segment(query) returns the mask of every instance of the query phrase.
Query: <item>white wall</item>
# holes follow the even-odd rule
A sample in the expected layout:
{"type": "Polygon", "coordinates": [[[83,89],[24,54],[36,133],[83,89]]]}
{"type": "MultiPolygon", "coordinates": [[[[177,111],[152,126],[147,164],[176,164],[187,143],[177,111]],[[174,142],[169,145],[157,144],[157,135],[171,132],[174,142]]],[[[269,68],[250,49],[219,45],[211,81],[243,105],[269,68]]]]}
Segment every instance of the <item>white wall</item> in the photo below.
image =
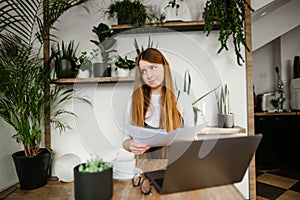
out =
{"type": "MultiPolygon", "coordinates": [[[[206,92],[212,89],[220,83],[227,83],[231,89],[232,105],[232,110],[235,114],[236,125],[247,128],[246,71],[244,66],[237,66],[233,47],[229,45],[230,50],[217,55],[216,53],[219,47],[217,39],[217,32],[212,32],[209,38],[202,33],[197,31],[180,33],[176,32],[160,33],[154,33],[150,35],[154,42],[159,42],[158,48],[165,54],[171,65],[174,76],[180,85],[184,70],[188,68],[192,74],[192,89],[195,97],[201,96],[206,92]]],[[[114,157],[117,150],[121,148],[123,121],[123,114],[127,100],[132,90],[132,83],[112,83],[110,84],[87,84],[75,85],[74,89],[80,92],[80,95],[88,97],[93,102],[93,107],[89,107],[88,105],[76,102],[67,106],[78,114],[78,118],[67,118],[74,130],[70,130],[60,135],[56,130],[52,129],[51,138],[52,149],[55,153],[53,164],[62,154],[71,153],[78,155],[83,161],[90,158],[91,155],[99,155],[105,159],[110,159],[114,157]]],[[[95,26],[102,22],[110,24],[116,23],[112,20],[104,19],[98,11],[97,13],[98,5],[102,6],[107,5],[108,0],[104,1],[93,1],[88,4],[90,11],[88,14],[83,8],[74,8],[63,16],[60,23],[56,25],[60,31],[55,33],[58,37],[66,42],[73,39],[80,44],[79,51],[90,51],[94,46],[89,40],[95,37],[92,32],[92,26],[95,26]]],[[[132,55],[134,51],[133,42],[134,37],[138,38],[138,41],[145,46],[147,43],[148,34],[139,34],[133,35],[123,34],[118,36],[118,42],[117,46],[118,52],[122,55],[128,54],[132,55]]],[[[214,95],[202,102],[200,106],[205,112],[207,119],[212,126],[217,124],[217,117],[216,106],[214,102],[214,95]]],[[[247,199],[249,197],[248,176],[247,173],[241,183],[236,185],[242,192],[247,199]]],[[[185,1],[192,7],[195,1],[185,1]]],[[[200,15],[194,13],[193,17],[200,17],[200,15]]],[[[55,169],[52,174],[55,175],[55,169]]]]}
{"type": "Polygon", "coordinates": [[[272,92],[275,90],[275,78],[274,63],[273,46],[273,42],[269,43],[263,47],[253,52],[253,80],[255,88],[255,91],[257,95],[265,93],[272,92]]]}
{"type": "Polygon", "coordinates": [[[21,146],[17,144],[13,138],[12,137],[15,132],[13,130],[11,126],[1,119],[0,120],[0,132],[1,136],[0,145],[0,191],[7,189],[10,186],[17,183],[18,179],[15,171],[15,167],[13,162],[12,155],[15,152],[21,150],[21,146]]]}
{"type": "Polygon", "coordinates": [[[256,94],[261,94],[269,92],[274,92],[276,89],[276,82],[277,80],[275,72],[275,66],[279,66],[280,70],[281,77],[284,83],[285,87],[285,93],[284,95],[286,99],[284,103],[284,109],[290,109],[289,100],[289,88],[290,82],[293,77],[293,68],[294,56],[300,56],[300,37],[299,39],[300,31],[300,25],[275,40],[260,48],[253,52],[253,79],[255,87],[256,94]]]}
{"type": "Polygon", "coordinates": [[[284,106],[288,109],[290,109],[290,83],[292,78],[293,80],[293,69],[294,57],[296,56],[300,56],[300,37],[299,39],[300,31],[300,26],[299,26],[294,29],[293,30],[288,32],[281,37],[281,61],[282,75],[282,79],[285,85],[285,92],[286,100],[284,106]]]}
{"type": "Polygon", "coordinates": [[[300,0],[292,0],[277,9],[262,16],[257,19],[252,21],[252,50],[255,51],[273,40],[274,40],[289,31],[300,25],[300,14],[299,10],[300,6],[300,0]]]}

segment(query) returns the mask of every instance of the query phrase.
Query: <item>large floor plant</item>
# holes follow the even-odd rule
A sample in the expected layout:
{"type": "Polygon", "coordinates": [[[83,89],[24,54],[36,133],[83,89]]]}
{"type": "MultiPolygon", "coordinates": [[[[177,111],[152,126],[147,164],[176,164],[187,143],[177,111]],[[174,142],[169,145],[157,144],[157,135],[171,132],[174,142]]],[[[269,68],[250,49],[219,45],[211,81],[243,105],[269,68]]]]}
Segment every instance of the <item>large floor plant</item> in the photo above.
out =
{"type": "MultiPolygon", "coordinates": [[[[1,82],[0,87],[0,116],[5,120],[16,130],[16,134],[13,136],[17,142],[23,144],[24,150],[26,156],[34,156],[38,155],[40,149],[39,144],[41,140],[43,131],[43,125],[45,117],[44,109],[50,105],[57,105],[58,106],[75,97],[73,90],[62,90],[56,85],[51,85],[51,91],[50,95],[45,92],[44,88],[50,81],[48,69],[44,67],[44,59],[41,55],[44,47],[44,43],[49,37],[48,32],[54,28],[54,24],[64,12],[73,7],[82,4],[88,0],[66,0],[62,1],[52,0],[32,0],[28,1],[20,0],[0,0],[0,78],[1,82]]],[[[57,106],[57,110],[51,110],[51,121],[62,131],[69,126],[58,118],[61,114],[74,114],[57,106]]],[[[80,100],[87,101],[86,99],[79,98],[80,100]]]]}

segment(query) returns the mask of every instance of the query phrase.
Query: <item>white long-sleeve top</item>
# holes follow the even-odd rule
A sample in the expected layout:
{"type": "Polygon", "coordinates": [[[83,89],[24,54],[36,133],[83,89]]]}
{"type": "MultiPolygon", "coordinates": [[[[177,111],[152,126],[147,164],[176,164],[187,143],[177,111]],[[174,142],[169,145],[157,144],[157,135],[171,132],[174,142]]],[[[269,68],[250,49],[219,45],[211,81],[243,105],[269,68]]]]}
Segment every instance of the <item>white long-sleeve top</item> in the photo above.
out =
{"type": "MultiPolygon", "coordinates": [[[[180,91],[177,108],[181,115],[183,120],[183,127],[190,127],[194,126],[194,113],[192,105],[192,102],[189,95],[187,93],[180,91]]],[[[153,127],[159,127],[160,115],[160,101],[161,95],[159,94],[152,94],[151,96],[151,100],[152,108],[149,108],[146,114],[146,118],[145,123],[150,126],[153,127]]],[[[127,128],[131,123],[131,118],[130,109],[131,111],[132,98],[129,98],[125,113],[124,114],[125,132],[124,136],[124,140],[128,139],[132,139],[132,138],[128,132],[128,128],[127,128]]]]}

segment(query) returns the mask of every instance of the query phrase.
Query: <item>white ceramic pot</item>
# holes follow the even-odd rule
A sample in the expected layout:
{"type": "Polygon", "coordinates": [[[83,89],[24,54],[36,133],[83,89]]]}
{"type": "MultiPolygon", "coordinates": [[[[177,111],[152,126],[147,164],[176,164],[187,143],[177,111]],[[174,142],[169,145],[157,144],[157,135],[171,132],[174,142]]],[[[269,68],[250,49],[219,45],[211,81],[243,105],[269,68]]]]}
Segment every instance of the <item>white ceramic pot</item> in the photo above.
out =
{"type": "Polygon", "coordinates": [[[129,69],[117,68],[117,73],[118,77],[129,77],[130,71],[129,69]]]}
{"type": "Polygon", "coordinates": [[[78,73],[77,78],[90,78],[90,71],[89,70],[85,70],[83,71],[80,69],[78,73]]]}

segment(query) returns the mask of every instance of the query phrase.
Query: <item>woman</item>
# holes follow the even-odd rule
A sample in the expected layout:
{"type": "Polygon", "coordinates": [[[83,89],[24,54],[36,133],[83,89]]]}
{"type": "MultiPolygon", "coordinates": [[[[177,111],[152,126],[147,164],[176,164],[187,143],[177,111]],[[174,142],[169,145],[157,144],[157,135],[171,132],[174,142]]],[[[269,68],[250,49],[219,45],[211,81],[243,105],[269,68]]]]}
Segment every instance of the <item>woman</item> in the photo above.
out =
{"type": "MultiPolygon", "coordinates": [[[[128,103],[127,110],[125,113],[125,126],[131,125],[148,128],[163,129],[167,131],[174,130],[181,127],[189,127],[194,126],[194,115],[191,101],[186,93],[182,92],[175,92],[174,90],[170,67],[166,59],[162,53],[156,49],[152,48],[149,48],[139,54],[136,63],[135,79],[134,90],[132,96],[128,103]]],[[[156,151],[161,148],[151,148],[143,144],[139,144],[134,141],[130,135],[130,133],[125,133],[123,144],[124,149],[138,155],[151,151],[152,152],[156,151]]]]}

